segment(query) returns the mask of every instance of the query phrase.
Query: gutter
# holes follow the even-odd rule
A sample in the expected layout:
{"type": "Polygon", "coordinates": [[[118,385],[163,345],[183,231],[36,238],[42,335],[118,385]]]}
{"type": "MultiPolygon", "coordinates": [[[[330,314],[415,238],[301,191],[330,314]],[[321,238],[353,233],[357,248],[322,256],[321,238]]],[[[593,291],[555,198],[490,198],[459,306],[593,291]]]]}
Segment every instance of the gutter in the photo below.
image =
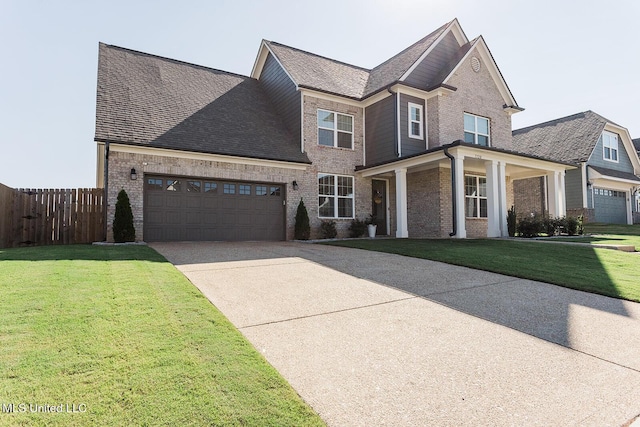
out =
{"type": "Polygon", "coordinates": [[[397,92],[392,91],[391,88],[387,88],[388,92],[394,96],[394,142],[396,153],[395,153],[397,157],[400,157],[400,151],[398,134],[399,132],[399,127],[398,123],[399,119],[398,117],[399,113],[398,108],[398,100],[399,96],[397,92]]]}
{"type": "Polygon", "coordinates": [[[443,153],[450,159],[451,167],[452,194],[452,232],[448,233],[451,238],[457,234],[457,225],[456,221],[457,215],[457,206],[456,202],[457,198],[456,189],[456,179],[455,158],[449,153],[448,148],[450,147],[444,147],[443,153]]]}
{"type": "Polygon", "coordinates": [[[108,205],[109,207],[108,191],[109,183],[108,185],[109,167],[109,155],[110,145],[109,141],[105,141],[105,150],[104,173],[104,204],[103,202],[104,210],[103,214],[104,220],[104,231],[105,241],[107,241],[107,234],[108,228],[107,224],[108,218],[108,205]]]}

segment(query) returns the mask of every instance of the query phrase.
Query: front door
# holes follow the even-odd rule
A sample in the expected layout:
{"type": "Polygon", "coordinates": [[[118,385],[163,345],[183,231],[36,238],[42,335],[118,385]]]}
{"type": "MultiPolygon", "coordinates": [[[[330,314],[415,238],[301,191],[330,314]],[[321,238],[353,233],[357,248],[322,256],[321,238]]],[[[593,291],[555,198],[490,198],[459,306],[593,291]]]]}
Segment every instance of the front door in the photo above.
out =
{"type": "Polygon", "coordinates": [[[372,182],[372,214],[376,217],[377,229],[376,235],[388,235],[387,224],[387,195],[386,193],[387,181],[374,179],[372,182]]]}

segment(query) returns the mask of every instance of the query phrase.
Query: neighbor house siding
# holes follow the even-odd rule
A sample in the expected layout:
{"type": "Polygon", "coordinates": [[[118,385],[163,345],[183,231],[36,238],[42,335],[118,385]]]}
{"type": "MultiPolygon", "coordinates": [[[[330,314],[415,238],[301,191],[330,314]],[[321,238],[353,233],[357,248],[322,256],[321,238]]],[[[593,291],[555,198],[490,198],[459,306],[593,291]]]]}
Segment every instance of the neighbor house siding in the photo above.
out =
{"type": "Polygon", "coordinates": [[[395,112],[395,96],[388,96],[382,100],[366,108],[366,157],[367,165],[370,165],[397,158],[395,112]]]}
{"type": "Polygon", "coordinates": [[[426,150],[426,131],[425,127],[427,114],[425,106],[425,101],[422,99],[403,94],[400,95],[400,124],[401,146],[401,153],[402,157],[412,155],[426,150]],[[409,117],[408,102],[422,106],[423,112],[422,134],[423,139],[409,138],[409,130],[408,121],[409,117]]]}
{"type": "Polygon", "coordinates": [[[442,71],[447,68],[455,57],[460,47],[454,35],[450,31],[434,48],[427,56],[411,73],[405,80],[405,84],[425,89],[429,88],[434,85],[435,81],[438,77],[442,77],[442,71]]]}
{"type": "Polygon", "coordinates": [[[267,95],[270,99],[279,115],[281,116],[286,126],[294,137],[296,141],[300,141],[301,135],[301,116],[300,93],[294,84],[272,55],[269,52],[262,73],[259,79],[267,95]]]}
{"type": "Polygon", "coordinates": [[[589,166],[601,167],[619,171],[634,173],[633,165],[623,143],[620,135],[618,135],[618,162],[615,162],[604,160],[603,153],[603,145],[602,136],[601,134],[588,162],[589,166]]]}
{"type": "Polygon", "coordinates": [[[567,170],[565,176],[565,183],[566,205],[567,209],[572,209],[583,208],[583,199],[582,197],[583,193],[582,172],[582,168],[567,170]]]}

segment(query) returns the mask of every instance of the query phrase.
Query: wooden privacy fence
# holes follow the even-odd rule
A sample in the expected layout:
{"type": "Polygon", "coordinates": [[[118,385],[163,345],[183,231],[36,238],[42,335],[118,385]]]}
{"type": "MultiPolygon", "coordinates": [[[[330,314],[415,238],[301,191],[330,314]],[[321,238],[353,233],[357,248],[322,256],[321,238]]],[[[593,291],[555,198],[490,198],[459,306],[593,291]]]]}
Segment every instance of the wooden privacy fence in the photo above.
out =
{"type": "Polygon", "coordinates": [[[104,189],[11,189],[0,184],[0,213],[4,217],[0,224],[0,247],[13,247],[33,245],[45,245],[87,243],[105,240],[104,213],[104,189]]]}

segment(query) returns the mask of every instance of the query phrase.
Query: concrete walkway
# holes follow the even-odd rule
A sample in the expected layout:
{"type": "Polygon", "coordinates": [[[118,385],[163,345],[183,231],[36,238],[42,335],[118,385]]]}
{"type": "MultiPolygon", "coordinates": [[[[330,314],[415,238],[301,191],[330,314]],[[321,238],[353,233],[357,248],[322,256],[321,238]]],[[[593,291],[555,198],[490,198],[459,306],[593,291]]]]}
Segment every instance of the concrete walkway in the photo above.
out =
{"type": "Polygon", "coordinates": [[[579,292],[541,283],[424,260],[345,248],[283,242],[279,243],[158,243],[150,245],[170,260],[222,311],[330,426],[458,426],[462,425],[623,426],[640,414],[640,304],[579,292]]]}

